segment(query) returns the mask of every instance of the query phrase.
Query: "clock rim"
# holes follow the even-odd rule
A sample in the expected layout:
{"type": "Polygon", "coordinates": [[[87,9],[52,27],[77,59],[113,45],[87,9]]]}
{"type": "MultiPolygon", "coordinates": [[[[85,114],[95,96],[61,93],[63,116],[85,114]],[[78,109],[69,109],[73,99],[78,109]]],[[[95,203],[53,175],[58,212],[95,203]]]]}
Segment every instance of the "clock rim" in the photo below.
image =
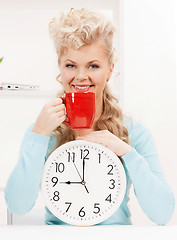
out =
{"type": "Polygon", "coordinates": [[[45,205],[49,210],[52,214],[60,220],[70,225],[77,226],[91,226],[96,225],[108,219],[109,218],[118,210],[122,203],[125,196],[127,184],[126,174],[124,169],[123,164],[118,156],[108,148],[100,144],[93,142],[82,140],[74,140],[63,144],[53,151],[47,159],[44,166],[42,174],[40,186],[40,190],[42,194],[45,205]],[[101,216],[101,220],[98,221],[98,219],[87,221],[90,223],[79,222],[79,225],[75,220],[67,221],[65,217],[65,216],[62,215],[58,217],[53,213],[53,209],[51,205],[49,203],[48,198],[44,190],[45,189],[44,184],[47,173],[47,168],[52,160],[57,156],[58,152],[60,152],[64,150],[66,150],[66,148],[73,147],[73,143],[75,145],[84,145],[86,144],[91,146],[100,147],[110,154],[115,158],[115,157],[119,158],[118,165],[119,170],[120,168],[121,182],[122,180],[121,189],[121,194],[116,203],[106,215],[106,217],[103,217],[104,215],[101,216]]]}

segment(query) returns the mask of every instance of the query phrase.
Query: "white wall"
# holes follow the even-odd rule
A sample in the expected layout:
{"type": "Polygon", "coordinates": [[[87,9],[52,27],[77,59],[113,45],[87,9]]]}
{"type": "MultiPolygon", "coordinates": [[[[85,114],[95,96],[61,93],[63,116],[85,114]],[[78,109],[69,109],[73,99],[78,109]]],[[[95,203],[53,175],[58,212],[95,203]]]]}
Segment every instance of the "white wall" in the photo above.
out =
{"type": "MultiPolygon", "coordinates": [[[[113,15],[119,30],[117,39],[118,53],[118,67],[115,72],[120,71],[120,75],[118,80],[113,80],[114,89],[118,96],[121,91],[121,104],[125,113],[129,113],[139,120],[143,122],[150,128],[155,140],[159,153],[163,169],[167,179],[177,197],[176,182],[176,169],[177,171],[176,158],[177,153],[176,146],[176,117],[175,112],[177,103],[175,99],[176,95],[175,44],[175,23],[174,18],[175,14],[172,0],[145,0],[95,1],[91,0],[84,3],[85,6],[92,7],[104,9],[113,9],[113,15]]],[[[55,77],[57,73],[57,69],[56,58],[52,44],[48,36],[48,21],[58,9],[70,6],[70,0],[62,2],[53,0],[43,1],[34,1],[0,0],[0,10],[11,8],[11,14],[13,9],[20,9],[24,13],[30,14],[29,8],[31,11],[35,5],[34,19],[36,19],[38,11],[41,13],[41,18],[46,23],[41,25],[42,21],[28,23],[29,31],[26,32],[23,38],[18,38],[14,31],[15,44],[9,33],[5,26],[9,26],[15,19],[6,18],[5,22],[0,21],[0,34],[4,33],[0,37],[0,53],[8,60],[11,67],[9,68],[2,62],[0,66],[0,81],[4,81],[1,77],[3,72],[7,71],[10,80],[17,81],[22,78],[28,82],[37,83],[43,80],[42,87],[44,89],[54,90],[58,86],[55,82],[55,77]],[[33,30],[32,23],[36,24],[34,28],[36,32],[36,36],[31,35],[28,42],[28,37],[33,30]],[[39,26],[43,37],[43,41],[41,41],[37,28],[39,26]],[[9,43],[9,48],[2,48],[4,43],[9,43]],[[38,63],[36,66],[33,62],[34,58],[38,63]],[[48,64],[45,59],[50,60],[48,64]],[[16,62],[14,56],[18,58],[16,62]],[[4,65],[6,69],[2,69],[4,65]]],[[[0,178],[0,187],[5,185],[7,178],[14,166],[17,160],[21,140],[26,129],[31,122],[34,122],[41,108],[46,101],[55,95],[54,93],[42,96],[34,95],[0,95],[0,178]]],[[[134,224],[152,224],[142,212],[134,196],[132,190],[131,194],[132,198],[130,205],[132,212],[134,224]]],[[[72,1],[74,7],[83,6],[83,0],[72,1]]],[[[169,224],[177,224],[177,216],[176,212],[169,224]]],[[[36,207],[38,209],[43,204],[39,198],[36,207]]],[[[25,25],[23,22],[20,26],[24,29],[25,25]]],[[[1,11],[0,17],[4,17],[1,11]]]]}
{"type": "MultiPolygon", "coordinates": [[[[4,60],[0,64],[0,82],[41,85],[39,94],[27,93],[16,94],[13,90],[10,94],[4,94],[1,90],[0,95],[0,134],[0,159],[9,159],[5,161],[0,160],[0,186],[5,186],[6,181],[9,174],[13,168],[17,160],[20,144],[26,128],[35,120],[42,107],[50,98],[55,97],[56,93],[60,88],[60,84],[55,80],[59,72],[57,64],[57,58],[53,43],[49,36],[48,25],[52,18],[58,16],[59,11],[73,7],[91,7],[91,3],[86,2],[81,4],[82,0],[76,0],[71,4],[72,1],[68,0],[62,2],[53,0],[39,1],[0,0],[0,56],[4,56],[4,60]]],[[[115,4],[116,0],[111,0],[109,4],[105,1],[98,0],[94,5],[95,8],[105,12],[109,18],[114,18],[115,4]]],[[[91,0],[93,4],[95,1],[91,0]]]]}
{"type": "MultiPolygon", "coordinates": [[[[155,139],[161,162],[165,175],[177,199],[177,180],[176,176],[177,168],[177,150],[176,146],[177,126],[176,77],[176,56],[175,15],[174,0],[123,0],[120,7],[123,23],[121,35],[123,51],[122,54],[122,70],[124,82],[124,110],[147,125],[150,129],[155,139]]],[[[149,221],[139,208],[140,207],[135,198],[131,204],[136,205],[137,208],[132,208],[132,212],[134,216],[134,221],[138,224],[150,223],[149,221]]],[[[176,211],[170,224],[177,224],[177,215],[176,211]]]]}
{"type": "MultiPolygon", "coordinates": [[[[115,13],[119,5],[114,6],[117,0],[104,1],[100,0],[95,2],[94,0],[84,2],[80,0],[70,1],[71,0],[61,1],[49,0],[45,1],[39,0],[22,1],[18,0],[0,0],[0,56],[4,56],[4,59],[0,66],[0,83],[4,82],[30,84],[40,85],[41,92],[38,94],[23,93],[17,94],[14,92],[7,94],[0,93],[0,181],[0,188],[5,187],[7,180],[17,161],[21,142],[24,134],[28,126],[34,122],[42,107],[49,99],[55,97],[56,89],[59,90],[59,83],[55,80],[58,73],[57,59],[53,43],[49,36],[48,29],[48,24],[53,17],[56,17],[61,9],[69,9],[72,7],[90,7],[94,4],[94,8],[104,11],[110,18],[116,18],[115,13]]],[[[15,216],[13,217],[15,224],[26,224],[28,220],[32,224],[41,223],[43,220],[43,212],[39,209],[44,206],[40,194],[35,207],[25,218],[15,216]],[[41,214],[42,219],[36,220],[36,212],[41,214]]],[[[7,220],[1,218],[7,212],[0,197],[0,225],[7,220]]]]}

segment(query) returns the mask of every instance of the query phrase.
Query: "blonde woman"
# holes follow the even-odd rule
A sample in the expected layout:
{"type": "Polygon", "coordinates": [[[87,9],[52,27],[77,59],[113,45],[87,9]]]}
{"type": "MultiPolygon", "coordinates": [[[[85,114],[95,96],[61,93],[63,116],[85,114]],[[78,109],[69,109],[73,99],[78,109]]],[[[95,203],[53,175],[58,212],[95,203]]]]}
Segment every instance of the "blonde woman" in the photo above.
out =
{"type": "MultiPolygon", "coordinates": [[[[115,98],[111,93],[107,85],[113,71],[115,58],[114,55],[113,40],[115,29],[111,22],[99,13],[84,9],[76,10],[72,9],[66,13],[62,13],[59,19],[53,19],[50,23],[49,27],[50,33],[54,41],[58,58],[58,64],[60,73],[58,77],[63,87],[63,91],[57,97],[46,104],[41,111],[35,123],[27,130],[22,143],[19,160],[8,181],[5,191],[6,202],[10,211],[16,214],[26,214],[34,205],[38,195],[42,171],[46,160],[49,154],[57,147],[69,141],[80,139],[99,143],[105,146],[121,157],[127,176],[127,187],[124,199],[118,210],[108,219],[100,224],[131,224],[131,215],[127,204],[129,200],[129,190],[132,183],[137,198],[143,211],[155,224],[164,225],[169,221],[173,213],[175,202],[174,197],[161,169],[156,149],[151,134],[143,125],[132,119],[124,116],[115,98]],[[60,97],[65,93],[70,92],[80,92],[81,90],[85,92],[95,92],[96,96],[96,115],[91,129],[72,129],[63,123],[66,117],[64,109],[66,109],[60,97]]],[[[66,224],[57,218],[46,208],[46,215],[45,220],[46,224],[66,224]]]]}

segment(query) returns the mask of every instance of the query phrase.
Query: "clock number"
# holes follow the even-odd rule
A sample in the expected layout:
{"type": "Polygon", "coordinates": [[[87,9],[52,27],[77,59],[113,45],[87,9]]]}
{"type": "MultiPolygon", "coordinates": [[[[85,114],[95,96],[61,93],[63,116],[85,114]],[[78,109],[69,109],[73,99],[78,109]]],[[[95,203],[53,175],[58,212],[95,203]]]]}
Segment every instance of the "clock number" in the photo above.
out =
{"type": "Polygon", "coordinates": [[[54,192],[53,200],[55,201],[59,201],[60,197],[59,196],[59,192],[57,191],[54,192]]]}
{"type": "Polygon", "coordinates": [[[89,150],[87,149],[82,150],[84,149],[80,149],[81,151],[81,159],[85,160],[86,158],[88,161],[89,157],[87,157],[89,153],[89,150]],[[85,152],[85,156],[84,154],[85,152]]]}
{"type": "Polygon", "coordinates": [[[108,196],[105,200],[106,201],[110,202],[111,204],[112,199],[111,198],[111,194],[109,195],[108,196]]]}
{"type": "Polygon", "coordinates": [[[113,165],[109,164],[111,165],[106,166],[109,167],[110,167],[110,172],[109,170],[108,175],[113,175],[112,171],[113,169],[113,165]]]}
{"type": "Polygon", "coordinates": [[[82,217],[86,216],[85,215],[85,211],[83,211],[83,208],[85,207],[82,207],[79,212],[79,216],[82,217]]]}
{"type": "Polygon", "coordinates": [[[94,208],[98,211],[93,211],[93,213],[98,214],[100,212],[100,208],[97,206],[101,205],[99,203],[95,203],[94,206],[94,208]]]}
{"type": "Polygon", "coordinates": [[[69,163],[71,159],[72,162],[75,162],[75,152],[69,153],[71,152],[67,152],[68,154],[68,161],[69,163]]]}
{"type": "Polygon", "coordinates": [[[72,203],[70,202],[65,202],[65,204],[69,204],[69,205],[68,207],[66,211],[67,213],[72,203]]]}
{"type": "Polygon", "coordinates": [[[112,179],[110,180],[111,184],[112,187],[108,187],[111,189],[114,189],[115,187],[115,181],[116,180],[112,179]]]}
{"type": "Polygon", "coordinates": [[[60,172],[60,173],[64,172],[65,168],[65,165],[62,163],[55,163],[56,165],[56,172],[60,172]]]}
{"type": "Polygon", "coordinates": [[[52,181],[53,184],[54,182],[53,188],[58,182],[58,178],[56,177],[52,177],[51,181],[52,181]]]}

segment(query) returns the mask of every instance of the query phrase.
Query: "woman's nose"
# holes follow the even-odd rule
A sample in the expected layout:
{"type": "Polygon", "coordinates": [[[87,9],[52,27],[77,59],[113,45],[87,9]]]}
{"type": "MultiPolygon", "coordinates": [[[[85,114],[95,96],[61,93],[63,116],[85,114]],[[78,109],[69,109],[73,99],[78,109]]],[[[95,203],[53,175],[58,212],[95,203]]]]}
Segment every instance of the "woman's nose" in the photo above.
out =
{"type": "Polygon", "coordinates": [[[77,79],[75,80],[83,81],[88,79],[88,75],[86,71],[87,70],[81,69],[79,69],[77,73],[75,78],[77,79]]]}

